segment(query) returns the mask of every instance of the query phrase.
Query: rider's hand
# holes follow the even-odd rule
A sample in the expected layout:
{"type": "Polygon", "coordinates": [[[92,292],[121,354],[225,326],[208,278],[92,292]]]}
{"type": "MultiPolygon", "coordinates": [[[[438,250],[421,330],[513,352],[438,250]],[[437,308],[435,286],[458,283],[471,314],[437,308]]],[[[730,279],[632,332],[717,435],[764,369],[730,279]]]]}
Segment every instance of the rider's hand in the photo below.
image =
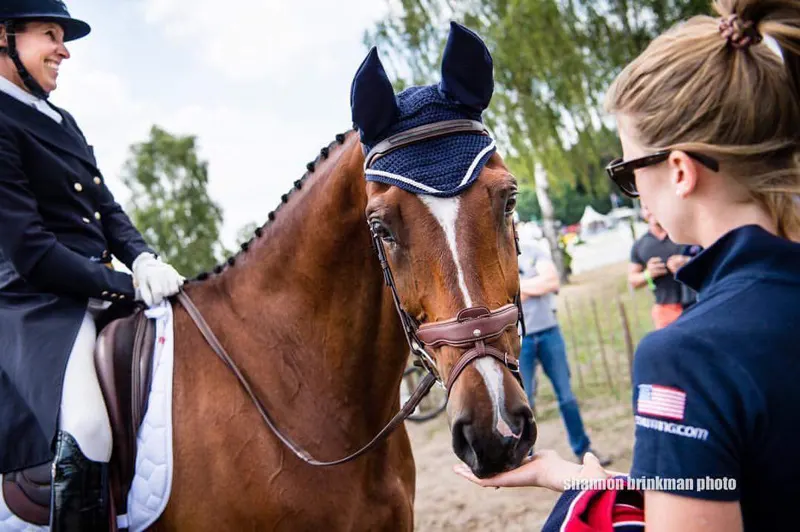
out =
{"type": "Polygon", "coordinates": [[[660,257],[653,257],[647,261],[647,270],[650,274],[651,278],[654,279],[666,275],[667,271],[667,267],[663,261],[660,257]]]}
{"type": "Polygon", "coordinates": [[[533,458],[526,458],[521,466],[513,470],[485,479],[479,479],[471,472],[468,466],[461,464],[454,466],[454,472],[483,487],[544,487],[562,493],[571,479],[605,479],[612,475],[601,467],[597,458],[590,453],[585,453],[583,466],[563,459],[553,450],[543,450],[534,454],[533,458]]]}
{"type": "Polygon", "coordinates": [[[164,299],[177,293],[185,280],[173,267],[149,253],[142,253],[135,260],[132,266],[133,280],[136,291],[136,299],[142,301],[149,307],[161,303],[164,299]]]}

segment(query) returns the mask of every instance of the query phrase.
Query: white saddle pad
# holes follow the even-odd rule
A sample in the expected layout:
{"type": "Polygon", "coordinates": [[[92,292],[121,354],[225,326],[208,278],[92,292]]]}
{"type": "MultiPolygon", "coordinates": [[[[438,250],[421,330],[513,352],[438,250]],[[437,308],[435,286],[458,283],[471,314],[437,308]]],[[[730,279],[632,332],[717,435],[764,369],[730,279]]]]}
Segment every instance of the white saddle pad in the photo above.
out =
{"type": "MultiPolygon", "coordinates": [[[[172,442],[172,404],[174,345],[172,307],[167,301],[146,311],[147,316],[156,320],[155,348],[151,388],[147,410],[137,437],[137,454],[134,478],[128,500],[128,514],[117,516],[119,527],[127,527],[133,532],[143,531],[154,523],[166,507],[171,490],[173,461],[172,442]]],[[[49,530],[48,526],[38,526],[22,521],[7,508],[0,489],[0,532],[36,532],[49,530]]]]}

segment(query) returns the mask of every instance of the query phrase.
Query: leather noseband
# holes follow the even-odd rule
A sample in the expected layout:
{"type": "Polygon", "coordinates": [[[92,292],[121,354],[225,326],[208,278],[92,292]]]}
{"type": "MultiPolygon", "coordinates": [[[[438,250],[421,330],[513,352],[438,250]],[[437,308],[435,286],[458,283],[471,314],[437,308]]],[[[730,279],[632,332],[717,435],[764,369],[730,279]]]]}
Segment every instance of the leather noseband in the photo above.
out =
{"type": "Polygon", "coordinates": [[[518,361],[506,352],[502,352],[490,345],[485,344],[498,338],[508,329],[513,329],[518,322],[519,314],[517,306],[513,304],[508,304],[493,311],[485,307],[474,307],[461,310],[455,318],[445,321],[422,325],[417,331],[417,336],[424,345],[430,347],[438,347],[446,345],[460,348],[470,346],[474,346],[463,354],[451,369],[444,383],[448,396],[457,378],[472,361],[485,356],[493,357],[510,369],[513,373],[518,373],[518,361]]]}

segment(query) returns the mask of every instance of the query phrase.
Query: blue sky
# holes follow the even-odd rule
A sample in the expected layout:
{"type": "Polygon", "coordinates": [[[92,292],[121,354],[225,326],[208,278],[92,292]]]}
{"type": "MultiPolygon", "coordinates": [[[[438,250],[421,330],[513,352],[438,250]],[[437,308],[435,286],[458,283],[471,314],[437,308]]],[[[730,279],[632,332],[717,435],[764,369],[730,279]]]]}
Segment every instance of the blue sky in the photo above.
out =
{"type": "Polygon", "coordinates": [[[57,88],[50,100],[73,113],[92,146],[113,193],[124,206],[129,194],[119,178],[131,144],[145,140],[153,123],[175,134],[197,135],[201,157],[209,163],[210,195],[224,210],[223,241],[232,247],[237,230],[248,222],[262,222],[322,147],[351,126],[349,91],[352,78],[367,52],[362,42],[363,33],[388,11],[385,0],[150,0],[66,0],[72,15],[90,23],[93,32],[85,39],[67,44],[73,58],[62,64],[57,88]]]}

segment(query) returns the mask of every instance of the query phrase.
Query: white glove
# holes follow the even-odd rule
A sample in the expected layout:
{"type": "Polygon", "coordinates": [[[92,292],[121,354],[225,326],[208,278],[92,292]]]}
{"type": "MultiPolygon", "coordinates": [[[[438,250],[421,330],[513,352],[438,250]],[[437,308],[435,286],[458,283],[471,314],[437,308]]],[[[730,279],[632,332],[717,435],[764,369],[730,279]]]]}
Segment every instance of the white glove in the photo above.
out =
{"type": "Polygon", "coordinates": [[[173,267],[149,253],[141,253],[132,264],[133,282],[136,292],[136,299],[142,301],[149,307],[159,304],[166,298],[177,293],[185,280],[173,267]]]}

